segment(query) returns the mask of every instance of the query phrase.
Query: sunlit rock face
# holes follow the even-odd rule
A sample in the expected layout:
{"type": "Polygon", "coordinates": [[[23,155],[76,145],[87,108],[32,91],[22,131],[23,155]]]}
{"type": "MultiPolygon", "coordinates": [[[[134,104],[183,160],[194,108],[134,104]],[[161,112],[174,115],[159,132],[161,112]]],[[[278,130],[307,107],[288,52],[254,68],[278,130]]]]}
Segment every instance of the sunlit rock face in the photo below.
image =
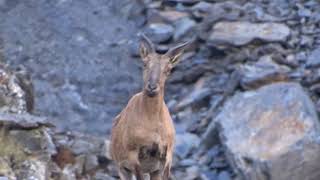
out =
{"type": "Polygon", "coordinates": [[[251,91],[237,94],[226,103],[221,112],[215,119],[218,125],[221,129],[220,134],[221,142],[226,146],[228,153],[228,159],[243,179],[269,179],[283,180],[290,179],[294,180],[307,179],[319,179],[320,175],[319,171],[320,167],[318,163],[320,159],[320,124],[312,102],[300,85],[293,83],[276,83],[271,85],[265,86],[255,91],[251,91]]]}

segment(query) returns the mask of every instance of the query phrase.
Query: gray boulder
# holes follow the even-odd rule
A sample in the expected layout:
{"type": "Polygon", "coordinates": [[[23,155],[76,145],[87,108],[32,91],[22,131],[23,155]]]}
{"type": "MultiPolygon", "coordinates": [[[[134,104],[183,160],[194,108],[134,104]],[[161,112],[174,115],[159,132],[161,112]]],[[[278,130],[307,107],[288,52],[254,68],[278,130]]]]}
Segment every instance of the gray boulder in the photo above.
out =
{"type": "Polygon", "coordinates": [[[34,101],[33,96],[34,96],[33,91],[33,86],[30,79],[29,78],[28,73],[27,75],[25,71],[11,71],[6,65],[0,64],[0,112],[18,113],[31,112],[33,109],[33,105],[34,101]]]}
{"type": "Polygon", "coordinates": [[[0,139],[0,173],[13,180],[17,179],[34,180],[44,180],[48,179],[49,171],[47,167],[52,155],[56,153],[56,149],[50,134],[50,130],[46,126],[48,124],[43,118],[35,117],[31,115],[21,114],[0,114],[0,124],[1,128],[0,139]]]}
{"type": "Polygon", "coordinates": [[[261,88],[255,91],[251,91],[237,94],[228,101],[227,101],[222,110],[214,120],[219,128],[220,138],[227,150],[227,156],[229,161],[236,171],[240,179],[279,180],[299,180],[303,179],[314,180],[320,179],[320,124],[313,103],[300,85],[295,83],[275,83],[261,88]]]}
{"type": "Polygon", "coordinates": [[[232,45],[239,46],[244,45],[249,43],[253,40],[258,39],[268,42],[284,42],[290,34],[290,28],[284,24],[276,23],[261,23],[239,22],[219,22],[214,25],[212,31],[211,35],[209,37],[209,43],[221,45],[232,45]]]}

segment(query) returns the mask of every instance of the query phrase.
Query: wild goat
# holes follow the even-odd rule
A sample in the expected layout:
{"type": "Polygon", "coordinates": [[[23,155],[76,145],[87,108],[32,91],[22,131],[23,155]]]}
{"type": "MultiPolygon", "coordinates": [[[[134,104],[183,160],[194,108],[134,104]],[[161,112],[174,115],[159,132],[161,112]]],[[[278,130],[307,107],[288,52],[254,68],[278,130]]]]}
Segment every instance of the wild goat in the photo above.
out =
{"type": "Polygon", "coordinates": [[[140,46],[140,55],[143,61],[144,67],[143,76],[144,84],[142,92],[136,94],[130,99],[125,109],[115,118],[112,130],[111,139],[111,155],[117,166],[121,180],[131,180],[134,174],[137,180],[144,180],[144,174],[150,174],[150,180],[156,180],[169,179],[175,140],[175,131],[173,123],[167,107],[164,101],[164,88],[166,79],[174,65],[176,65],[179,59],[188,43],[182,44],[171,49],[165,54],[160,54],[156,53],[154,46],[150,40],[146,36],[142,35],[140,46]]]}

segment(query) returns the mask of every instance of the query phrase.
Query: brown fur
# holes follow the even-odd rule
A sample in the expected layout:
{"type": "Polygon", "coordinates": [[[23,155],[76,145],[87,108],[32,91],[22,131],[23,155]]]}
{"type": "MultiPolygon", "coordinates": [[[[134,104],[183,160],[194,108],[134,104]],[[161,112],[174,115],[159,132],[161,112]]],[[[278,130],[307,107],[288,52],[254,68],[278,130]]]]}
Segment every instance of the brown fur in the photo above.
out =
{"type": "Polygon", "coordinates": [[[182,45],[174,48],[164,55],[156,54],[153,45],[144,35],[142,41],[140,48],[140,52],[144,65],[144,71],[143,75],[144,83],[143,91],[133,96],[129,101],[127,105],[119,115],[115,118],[112,130],[111,141],[111,155],[118,168],[119,173],[121,180],[130,180],[134,174],[138,180],[143,180],[143,174],[149,173],[151,180],[156,180],[169,179],[174,147],[175,129],[167,107],[163,99],[164,93],[164,87],[166,78],[174,64],[176,63],[184,48],[187,44],[182,45]]]}

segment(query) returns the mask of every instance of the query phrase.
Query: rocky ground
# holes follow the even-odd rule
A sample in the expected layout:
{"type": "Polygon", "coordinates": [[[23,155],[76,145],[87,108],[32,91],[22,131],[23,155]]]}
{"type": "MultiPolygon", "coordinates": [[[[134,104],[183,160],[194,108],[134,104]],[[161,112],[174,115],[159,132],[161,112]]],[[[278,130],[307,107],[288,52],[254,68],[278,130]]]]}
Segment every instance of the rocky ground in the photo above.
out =
{"type": "Polygon", "coordinates": [[[133,22],[127,20],[128,13],[125,9],[129,1],[75,1],[69,0],[47,1],[32,1],[6,0],[0,2],[0,38],[2,42],[4,57],[12,67],[24,66],[32,76],[35,89],[35,113],[51,117],[53,121],[60,129],[80,131],[98,135],[108,133],[112,119],[121,109],[131,95],[137,92],[141,86],[139,62],[132,59],[128,54],[130,42],[135,41],[136,28],[133,22]]]}
{"type": "Polygon", "coordinates": [[[187,50],[181,62],[174,70],[167,84],[166,100],[178,130],[172,179],[228,180],[233,179],[266,179],[283,180],[320,179],[320,141],[320,126],[318,116],[320,109],[320,48],[320,17],[318,1],[252,0],[230,1],[208,0],[179,0],[99,1],[30,1],[25,2],[4,0],[0,4],[0,20],[0,45],[4,58],[14,72],[5,66],[1,67],[1,83],[0,145],[5,148],[0,149],[0,174],[10,179],[115,179],[117,175],[108,154],[108,141],[100,135],[108,136],[112,119],[126,103],[129,97],[141,88],[141,66],[138,55],[137,33],[143,32],[157,44],[157,51],[164,52],[170,47],[182,42],[193,40],[192,46],[187,50]],[[59,127],[53,129],[51,123],[59,127]]]}

